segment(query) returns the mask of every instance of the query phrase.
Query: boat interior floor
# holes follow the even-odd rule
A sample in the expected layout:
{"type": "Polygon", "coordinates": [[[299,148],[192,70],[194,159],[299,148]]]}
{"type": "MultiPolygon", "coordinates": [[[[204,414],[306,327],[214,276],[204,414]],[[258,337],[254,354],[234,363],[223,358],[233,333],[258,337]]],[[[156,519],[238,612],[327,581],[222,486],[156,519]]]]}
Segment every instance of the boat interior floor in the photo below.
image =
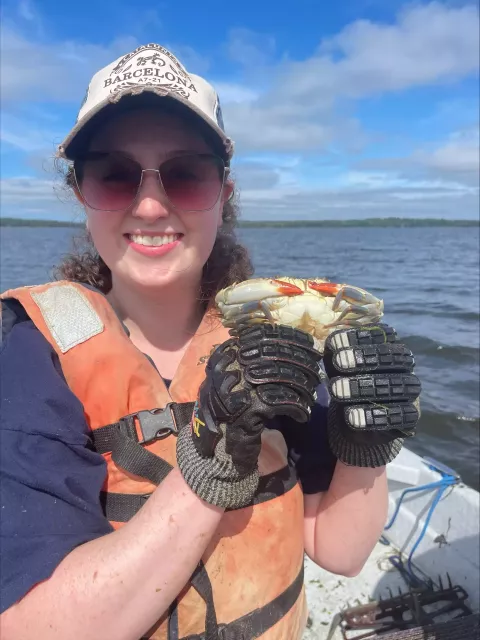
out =
{"type": "Polygon", "coordinates": [[[379,542],[359,575],[354,578],[345,578],[325,571],[306,558],[305,563],[305,578],[309,617],[303,640],[373,640],[378,637],[384,640],[480,640],[478,612],[472,612],[466,591],[461,586],[452,584],[448,576],[437,576],[433,580],[416,572],[420,582],[413,582],[410,575],[392,564],[390,557],[399,553],[390,546],[379,542]]]}

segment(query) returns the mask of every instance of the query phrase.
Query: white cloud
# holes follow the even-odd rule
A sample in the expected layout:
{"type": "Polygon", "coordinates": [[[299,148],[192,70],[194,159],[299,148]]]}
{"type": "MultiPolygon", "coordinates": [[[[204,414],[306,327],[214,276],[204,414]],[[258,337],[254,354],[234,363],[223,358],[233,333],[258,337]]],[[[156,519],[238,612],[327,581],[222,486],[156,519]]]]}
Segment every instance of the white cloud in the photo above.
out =
{"type": "MultiPolygon", "coordinates": [[[[251,102],[247,116],[254,114],[254,121],[267,120],[271,115],[281,129],[287,123],[312,132],[320,144],[326,138],[314,129],[339,98],[357,98],[379,92],[395,91],[423,84],[448,81],[477,70],[479,66],[478,10],[475,6],[453,7],[433,2],[427,5],[411,6],[400,13],[395,24],[385,24],[362,20],[351,23],[335,36],[320,43],[317,52],[307,60],[295,61],[285,58],[275,65],[272,60],[275,44],[271,36],[262,36],[245,29],[232,30],[227,47],[230,57],[241,63],[248,78],[255,77],[255,68],[261,67],[260,87],[253,89],[251,85],[222,85],[228,102],[228,93],[236,95],[235,101],[251,102]],[[313,122],[311,130],[305,125],[313,122]]],[[[130,36],[120,37],[107,46],[68,41],[53,44],[33,42],[6,22],[2,35],[2,100],[10,100],[30,96],[35,92],[38,98],[75,101],[82,98],[88,79],[95,70],[139,44],[137,39],[130,36]]],[[[207,59],[187,46],[173,45],[173,49],[197,72],[205,73],[209,67],[207,59]]],[[[35,14],[30,1],[23,0],[21,12],[33,18],[35,14]]],[[[232,111],[230,119],[234,128],[236,116],[243,116],[232,111]]],[[[267,133],[267,144],[276,133],[275,129],[267,133]]],[[[293,144],[291,138],[286,137],[286,146],[293,144]]]]}
{"type": "Polygon", "coordinates": [[[259,95],[258,91],[256,91],[246,86],[239,84],[224,82],[212,82],[220,98],[222,105],[229,103],[236,103],[251,102],[257,99],[259,95]]]}
{"type": "MultiPolygon", "coordinates": [[[[460,212],[461,217],[478,217],[478,132],[459,132],[435,147],[421,146],[407,157],[370,161],[345,170],[335,181],[336,188],[318,187],[325,182],[320,174],[315,188],[302,188],[299,174],[310,158],[333,158],[337,152],[357,152],[369,138],[352,112],[356,101],[366,97],[405,90],[413,87],[452,82],[478,71],[478,8],[471,6],[453,6],[433,2],[426,5],[410,5],[390,24],[358,20],[321,44],[311,57],[298,61],[285,56],[274,63],[275,40],[244,30],[233,30],[225,50],[242,71],[242,81],[234,78],[214,83],[221,97],[227,129],[235,141],[240,161],[234,164],[245,218],[293,217],[302,218],[362,217],[376,215],[452,217],[460,212]],[[257,154],[264,160],[253,162],[257,154]],[[288,157],[295,160],[289,168],[288,157]]],[[[2,101],[7,108],[2,119],[2,141],[27,153],[36,167],[40,153],[48,154],[66,131],[56,132],[57,121],[43,117],[40,111],[34,119],[19,111],[21,102],[31,103],[33,95],[37,101],[78,105],[93,72],[140,44],[134,36],[123,36],[105,46],[82,42],[67,41],[51,43],[43,37],[40,42],[23,34],[10,23],[4,23],[1,41],[2,101]]],[[[2,182],[2,215],[37,215],[41,217],[69,217],[71,205],[57,198],[50,180],[13,177],[2,182]]],[[[190,48],[181,45],[172,47],[190,70],[208,75],[209,60],[190,48]]],[[[25,21],[35,21],[35,6],[28,0],[19,9],[25,21]]]]}
{"type": "Polygon", "coordinates": [[[28,0],[20,0],[18,7],[18,12],[20,17],[28,21],[32,21],[36,19],[36,12],[34,11],[32,3],[28,0]]]}
{"type": "Polygon", "coordinates": [[[330,53],[341,57],[334,65],[336,74],[328,74],[326,85],[335,86],[345,95],[356,97],[387,91],[396,91],[415,86],[456,79],[479,68],[479,46],[478,9],[472,5],[457,8],[434,2],[425,5],[409,6],[399,14],[397,23],[392,25],[377,24],[364,20],[357,21],[348,26],[338,35],[323,43],[320,49],[320,60],[325,63],[328,71],[328,61],[321,53],[330,53]]]}
{"type": "MultiPolygon", "coordinates": [[[[327,219],[336,218],[358,218],[379,216],[464,218],[477,219],[480,208],[479,190],[479,139],[477,127],[452,133],[445,141],[430,149],[419,149],[405,158],[389,158],[364,161],[336,176],[331,186],[323,179],[324,186],[302,187],[298,179],[309,163],[290,167],[290,182],[285,185],[277,168],[278,182],[272,185],[268,182],[278,164],[261,164],[255,181],[255,163],[249,163],[245,179],[242,183],[242,165],[238,169],[242,208],[245,217],[262,219],[273,218],[327,219]]],[[[322,168],[318,167],[319,183],[322,176],[322,168]]]]}
{"type": "MultiPolygon", "coordinates": [[[[249,162],[237,165],[235,171],[243,219],[347,219],[371,217],[420,217],[477,219],[479,208],[478,188],[433,176],[429,178],[407,177],[387,171],[347,171],[339,179],[335,188],[323,187],[305,188],[294,181],[294,167],[280,169],[274,165],[258,162],[249,162]]],[[[62,189],[61,176],[52,179],[39,179],[27,177],[6,178],[0,184],[2,216],[72,219],[81,220],[81,211],[74,198],[62,189]]]]}
{"type": "Polygon", "coordinates": [[[2,200],[2,204],[6,205],[17,202],[19,198],[24,202],[31,201],[49,201],[52,197],[54,186],[54,182],[50,180],[41,180],[36,178],[26,177],[11,178],[0,180],[0,192],[2,200]]]}
{"type": "MultiPolygon", "coordinates": [[[[431,84],[448,83],[479,70],[479,9],[473,6],[454,7],[434,2],[426,5],[410,6],[400,13],[395,24],[384,24],[361,20],[352,23],[335,36],[320,43],[318,50],[311,58],[298,61],[284,59],[277,65],[267,65],[262,57],[262,45],[257,43],[263,80],[261,96],[245,103],[229,105],[225,110],[225,120],[239,149],[310,150],[323,150],[334,142],[342,145],[362,142],[362,132],[358,122],[348,114],[346,105],[362,98],[431,84]]],[[[255,61],[251,36],[249,33],[245,45],[248,60],[255,61]]],[[[242,50],[239,33],[235,32],[233,39],[236,51],[242,50]]],[[[247,78],[255,77],[250,69],[247,78]]]]}
{"type": "MultiPolygon", "coordinates": [[[[359,149],[366,139],[358,121],[349,112],[345,105],[350,101],[375,94],[401,90],[420,85],[452,81],[478,69],[478,10],[475,6],[453,7],[433,2],[427,5],[411,6],[401,12],[393,25],[363,20],[353,22],[335,36],[320,43],[317,51],[310,58],[294,61],[285,56],[274,64],[275,40],[244,29],[232,30],[226,49],[231,57],[242,66],[246,84],[235,82],[216,83],[224,105],[225,122],[241,153],[256,150],[297,151],[321,151],[335,143],[341,147],[359,149]]],[[[132,36],[121,37],[106,46],[70,41],[51,44],[47,41],[35,42],[19,33],[11,24],[5,23],[1,40],[2,102],[12,102],[25,98],[80,103],[91,75],[101,67],[139,44],[132,36]]],[[[208,60],[189,47],[172,46],[188,66],[200,74],[208,71],[208,60]]],[[[32,4],[25,4],[23,11],[30,16],[32,4]]]]}
{"type": "Polygon", "coordinates": [[[256,67],[262,66],[271,62],[276,49],[275,39],[271,35],[266,36],[245,28],[237,28],[231,30],[229,34],[229,39],[226,46],[227,54],[232,61],[245,67],[249,73],[256,67]]]}
{"type": "Polygon", "coordinates": [[[362,170],[368,169],[372,170],[389,171],[391,176],[396,175],[402,178],[416,179],[420,176],[426,176],[429,180],[436,179],[442,182],[462,184],[465,189],[472,188],[478,190],[480,178],[480,152],[479,131],[478,126],[452,133],[444,142],[429,148],[423,147],[416,150],[410,155],[403,157],[367,160],[357,163],[358,168],[362,170]]]}
{"type": "Polygon", "coordinates": [[[2,84],[1,101],[7,105],[23,99],[42,101],[51,101],[79,103],[83,98],[90,78],[100,67],[108,64],[118,57],[137,46],[136,40],[128,36],[117,39],[107,46],[68,41],[49,44],[36,42],[24,36],[10,25],[2,25],[0,44],[0,64],[2,84]]]}
{"type": "Polygon", "coordinates": [[[160,43],[173,53],[182,63],[189,72],[199,75],[207,75],[210,67],[210,61],[208,57],[201,54],[189,45],[169,42],[162,39],[160,43]]]}
{"type": "MultiPolygon", "coordinates": [[[[34,0],[20,0],[17,5],[17,18],[22,24],[30,39],[36,39],[45,37],[45,30],[43,20],[35,4],[34,0]]],[[[3,32],[3,27],[8,24],[8,19],[5,18],[5,11],[2,20],[2,34],[3,32]]]]}
{"type": "Polygon", "coordinates": [[[28,153],[41,151],[46,154],[55,152],[55,144],[58,144],[62,138],[62,131],[51,129],[52,122],[47,122],[47,126],[41,120],[34,125],[28,125],[29,120],[17,117],[7,112],[2,115],[0,130],[0,139],[3,144],[9,145],[28,153]]]}
{"type": "Polygon", "coordinates": [[[26,177],[3,178],[0,182],[0,205],[2,217],[10,217],[71,220],[82,218],[80,207],[72,194],[64,188],[60,174],[51,179],[26,177]]]}
{"type": "MultiPolygon", "coordinates": [[[[1,99],[3,103],[10,103],[23,99],[42,101],[56,101],[78,105],[83,98],[92,75],[121,56],[136,48],[140,43],[136,37],[129,35],[120,36],[107,45],[94,44],[83,41],[71,41],[50,42],[49,38],[33,39],[29,37],[10,21],[4,21],[1,26],[0,49],[0,64],[2,83],[1,99]]],[[[182,61],[191,72],[205,74],[208,70],[210,61],[189,46],[172,43],[165,43],[182,61]]],[[[39,21],[30,4],[25,4],[23,12],[31,11],[32,20],[39,21]]],[[[144,17],[149,15],[148,10],[144,17]]]]}
{"type": "Polygon", "coordinates": [[[266,163],[256,162],[242,162],[239,166],[237,163],[233,168],[232,175],[236,183],[237,189],[241,191],[246,190],[268,189],[276,188],[280,181],[281,175],[281,169],[274,165],[266,163]]]}
{"type": "Polygon", "coordinates": [[[304,190],[291,188],[287,190],[260,190],[244,191],[241,195],[243,218],[264,219],[357,219],[369,217],[416,217],[478,219],[478,195],[456,187],[450,188],[438,185],[408,186],[404,184],[402,187],[360,185],[335,189],[316,189],[304,190]]]}
{"type": "Polygon", "coordinates": [[[425,153],[418,154],[413,158],[423,163],[428,167],[443,173],[458,174],[470,174],[478,183],[480,172],[480,156],[479,133],[478,129],[469,129],[452,135],[447,143],[439,147],[429,154],[425,153]]]}

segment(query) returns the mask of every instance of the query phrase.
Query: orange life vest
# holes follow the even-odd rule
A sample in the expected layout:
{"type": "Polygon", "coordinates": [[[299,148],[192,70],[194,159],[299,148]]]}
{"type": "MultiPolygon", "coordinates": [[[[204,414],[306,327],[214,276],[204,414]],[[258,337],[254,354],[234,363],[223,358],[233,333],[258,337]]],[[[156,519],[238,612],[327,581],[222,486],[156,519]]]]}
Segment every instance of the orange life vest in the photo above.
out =
{"type": "MultiPolygon", "coordinates": [[[[175,463],[176,431],[186,423],[204,376],[205,365],[211,351],[230,336],[212,311],[207,312],[187,350],[168,389],[150,360],[134,346],[105,296],[98,291],[80,284],[64,281],[6,291],[1,297],[17,299],[56,352],[69,387],[82,403],[95,447],[106,459],[107,473],[101,497],[107,516],[114,528],[120,527],[136,512],[175,463]]],[[[287,463],[285,441],[279,431],[265,430],[259,462],[261,482],[251,506],[226,512],[195,574],[167,613],[144,637],[159,640],[252,640],[300,640],[306,624],[306,606],[303,579],[303,495],[293,470],[287,463]]]]}

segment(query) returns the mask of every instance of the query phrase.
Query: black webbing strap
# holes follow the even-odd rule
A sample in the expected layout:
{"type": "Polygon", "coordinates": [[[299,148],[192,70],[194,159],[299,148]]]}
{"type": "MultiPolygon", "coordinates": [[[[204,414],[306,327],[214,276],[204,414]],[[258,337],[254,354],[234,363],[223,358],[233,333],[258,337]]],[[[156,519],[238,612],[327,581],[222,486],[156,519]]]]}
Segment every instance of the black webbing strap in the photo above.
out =
{"type": "Polygon", "coordinates": [[[113,442],[118,432],[121,431],[128,437],[137,440],[137,435],[135,427],[135,415],[131,415],[120,419],[117,423],[113,423],[92,431],[90,435],[92,439],[94,448],[98,453],[102,454],[113,451],[113,442]]]}
{"type": "MultiPolygon", "coordinates": [[[[298,575],[292,584],[273,600],[267,604],[227,624],[220,624],[218,627],[218,634],[215,638],[219,640],[254,640],[258,638],[282,619],[295,604],[301,592],[304,582],[304,569],[303,564],[298,575]]],[[[205,633],[185,636],[180,640],[210,640],[206,629],[205,633]]]]}
{"type": "Polygon", "coordinates": [[[101,491],[100,494],[100,501],[103,512],[107,519],[112,522],[128,522],[143,506],[151,494],[121,494],[101,491]]]}
{"type": "Polygon", "coordinates": [[[90,434],[92,438],[94,447],[97,452],[103,454],[113,450],[113,443],[119,432],[140,444],[145,444],[177,432],[182,427],[190,422],[194,407],[193,401],[186,403],[170,403],[163,409],[157,408],[137,412],[121,418],[118,422],[107,425],[94,430],[90,434]],[[135,426],[135,419],[139,422],[142,439],[139,440],[135,426]]]}
{"type": "MultiPolygon", "coordinates": [[[[202,635],[202,640],[220,640],[219,629],[217,622],[215,608],[213,600],[213,593],[211,583],[208,574],[202,561],[201,560],[190,581],[192,585],[205,603],[206,605],[205,631],[202,635]]],[[[178,613],[178,601],[176,598],[169,608],[167,635],[167,640],[179,640],[178,613]]],[[[148,640],[148,636],[144,636],[139,640],[148,640]]]]}
{"type": "MultiPolygon", "coordinates": [[[[227,624],[218,625],[216,615],[211,584],[209,577],[204,565],[201,561],[192,577],[191,583],[202,598],[206,604],[206,611],[205,632],[200,634],[192,634],[184,637],[180,640],[255,640],[275,625],[288,613],[298,600],[304,583],[304,568],[303,561],[299,573],[292,584],[273,600],[265,605],[227,624]]],[[[178,616],[178,602],[176,599],[170,607],[169,611],[167,640],[179,640],[178,616]]]]}
{"type": "Polygon", "coordinates": [[[173,412],[176,423],[179,429],[191,423],[193,411],[195,406],[195,402],[185,402],[183,403],[173,403],[169,406],[173,412]]]}
{"type": "Polygon", "coordinates": [[[144,448],[136,441],[124,435],[119,432],[113,440],[112,455],[112,459],[118,467],[120,467],[132,474],[143,478],[157,485],[165,478],[172,469],[172,465],[163,459],[144,448]]]}
{"type": "MultiPolygon", "coordinates": [[[[194,403],[170,403],[163,409],[159,408],[141,411],[122,418],[116,423],[110,424],[92,431],[92,437],[94,448],[100,453],[111,452],[114,463],[132,474],[143,478],[157,485],[166,477],[173,467],[168,462],[141,446],[175,433],[190,422],[194,407],[194,403]],[[135,425],[135,420],[139,421],[141,439],[139,439],[135,425]]],[[[126,506],[121,509],[125,514],[126,506]]],[[[108,500],[102,495],[103,501],[108,500]]]]}
{"type": "Polygon", "coordinates": [[[191,583],[197,592],[204,601],[206,605],[205,632],[204,634],[205,640],[219,640],[218,627],[215,608],[213,598],[213,591],[209,576],[202,561],[201,560],[191,579],[191,583]]]}
{"type": "MultiPolygon", "coordinates": [[[[109,493],[102,492],[100,497],[104,512],[108,520],[118,522],[128,522],[142,507],[151,494],[126,494],[107,492],[109,493]]],[[[294,468],[288,465],[283,468],[270,474],[260,477],[258,488],[251,502],[241,508],[259,504],[276,498],[286,493],[294,487],[297,483],[297,476],[294,468]]]]}
{"type": "Polygon", "coordinates": [[[176,598],[169,608],[168,626],[167,635],[167,640],[179,640],[178,614],[178,601],[176,598]]]}

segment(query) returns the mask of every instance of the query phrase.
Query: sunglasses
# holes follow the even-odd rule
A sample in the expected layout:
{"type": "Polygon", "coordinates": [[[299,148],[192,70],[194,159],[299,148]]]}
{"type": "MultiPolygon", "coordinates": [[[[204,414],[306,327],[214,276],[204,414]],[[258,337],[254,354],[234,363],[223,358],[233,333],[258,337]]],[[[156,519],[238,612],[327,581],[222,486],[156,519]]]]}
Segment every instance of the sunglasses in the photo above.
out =
{"type": "Polygon", "coordinates": [[[187,154],[170,158],[154,169],[145,169],[136,161],[119,153],[91,152],[76,159],[73,168],[77,187],[83,199],[90,208],[105,211],[123,211],[132,206],[136,200],[140,190],[145,172],[153,172],[157,173],[160,184],[167,199],[174,208],[184,211],[203,211],[211,209],[217,202],[221,194],[227,172],[224,162],[221,158],[211,154],[187,154]]]}

